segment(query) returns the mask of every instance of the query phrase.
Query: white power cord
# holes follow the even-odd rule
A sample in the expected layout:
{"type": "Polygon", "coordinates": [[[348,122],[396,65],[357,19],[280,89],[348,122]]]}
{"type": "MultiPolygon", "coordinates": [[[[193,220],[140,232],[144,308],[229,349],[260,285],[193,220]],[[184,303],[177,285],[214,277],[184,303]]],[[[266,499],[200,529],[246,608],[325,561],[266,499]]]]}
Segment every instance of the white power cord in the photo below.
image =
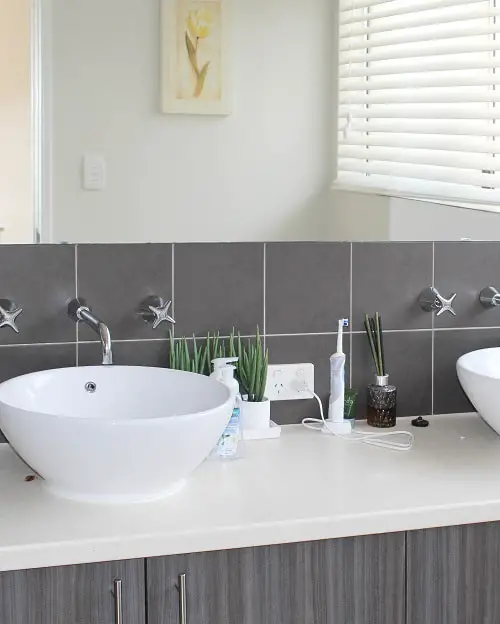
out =
{"type": "Polygon", "coordinates": [[[318,431],[328,430],[329,433],[350,442],[358,442],[392,450],[403,451],[407,451],[412,448],[414,437],[411,432],[403,431],[379,432],[354,432],[350,434],[340,434],[334,431],[329,425],[328,421],[324,416],[324,411],[322,402],[320,398],[316,393],[311,392],[319,404],[321,419],[311,418],[303,418],[302,423],[306,428],[318,431]],[[405,442],[393,440],[383,439],[395,436],[406,438],[405,442]]]}

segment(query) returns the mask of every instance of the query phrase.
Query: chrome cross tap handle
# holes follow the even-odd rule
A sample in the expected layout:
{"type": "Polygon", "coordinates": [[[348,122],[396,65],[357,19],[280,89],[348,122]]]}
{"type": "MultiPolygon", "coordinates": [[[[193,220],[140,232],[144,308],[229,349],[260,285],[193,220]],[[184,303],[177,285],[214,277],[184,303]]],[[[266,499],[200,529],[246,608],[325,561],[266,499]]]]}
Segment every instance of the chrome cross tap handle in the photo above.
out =
{"type": "Polygon", "coordinates": [[[485,288],[480,292],[479,299],[482,305],[486,308],[494,308],[500,306],[500,293],[494,286],[490,286],[485,288]]]}
{"type": "Polygon", "coordinates": [[[141,302],[138,312],[145,322],[151,323],[154,330],[163,322],[168,322],[175,325],[175,320],[170,314],[170,309],[172,304],[172,300],[165,300],[162,298],[154,295],[148,297],[141,302]]]}
{"type": "Polygon", "coordinates": [[[18,306],[12,301],[8,299],[0,299],[0,328],[9,327],[17,333],[19,333],[19,329],[17,328],[16,321],[17,317],[23,312],[23,308],[18,306]]]}
{"type": "Polygon", "coordinates": [[[448,312],[456,317],[456,313],[453,307],[453,303],[457,295],[456,292],[448,298],[442,297],[437,289],[433,287],[428,287],[422,291],[418,299],[421,309],[427,312],[431,312],[436,311],[438,316],[442,315],[443,313],[448,312]]]}

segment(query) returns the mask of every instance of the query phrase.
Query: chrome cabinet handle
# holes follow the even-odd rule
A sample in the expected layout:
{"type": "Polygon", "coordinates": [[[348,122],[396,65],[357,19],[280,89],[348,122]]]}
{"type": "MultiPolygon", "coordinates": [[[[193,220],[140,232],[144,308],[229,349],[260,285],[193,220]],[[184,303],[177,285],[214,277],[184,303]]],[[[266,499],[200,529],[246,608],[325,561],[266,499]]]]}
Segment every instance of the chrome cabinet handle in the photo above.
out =
{"type": "Polygon", "coordinates": [[[178,578],[178,584],[177,588],[179,592],[179,604],[180,624],[187,624],[187,597],[186,578],[186,574],[181,574],[178,578]]]}
{"type": "Polygon", "coordinates": [[[19,315],[23,312],[23,308],[18,306],[12,301],[8,299],[0,299],[0,328],[9,327],[17,333],[19,333],[19,330],[16,324],[16,320],[19,315]]]}
{"type": "Polygon", "coordinates": [[[442,296],[436,288],[432,287],[428,287],[421,292],[419,296],[418,301],[423,311],[430,312],[437,311],[437,316],[441,316],[443,313],[448,312],[456,317],[456,313],[453,307],[453,303],[457,295],[456,292],[448,298],[448,299],[442,296]]]}
{"type": "Polygon", "coordinates": [[[138,313],[146,323],[151,323],[154,330],[163,322],[168,322],[175,325],[175,319],[169,314],[172,303],[172,300],[166,300],[155,295],[152,295],[143,300],[139,306],[138,313]]]}
{"type": "Polygon", "coordinates": [[[480,292],[479,299],[482,305],[486,308],[494,308],[500,306],[500,293],[494,286],[490,286],[485,288],[480,292]]]}
{"type": "Polygon", "coordinates": [[[114,587],[113,594],[114,598],[115,616],[115,624],[123,624],[123,613],[122,590],[122,579],[114,579],[114,587]]]}

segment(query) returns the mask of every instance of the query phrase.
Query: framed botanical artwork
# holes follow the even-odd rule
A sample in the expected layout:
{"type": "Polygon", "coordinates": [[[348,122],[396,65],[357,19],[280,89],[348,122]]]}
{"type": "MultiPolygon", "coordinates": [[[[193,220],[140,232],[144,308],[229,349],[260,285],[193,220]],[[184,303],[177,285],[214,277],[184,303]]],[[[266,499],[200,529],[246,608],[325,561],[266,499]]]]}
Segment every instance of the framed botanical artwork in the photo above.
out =
{"type": "Polygon", "coordinates": [[[230,11],[229,0],[162,0],[162,17],[161,21],[162,39],[162,110],[166,113],[212,115],[227,115],[231,113],[231,92],[229,62],[229,43],[230,11]]]}

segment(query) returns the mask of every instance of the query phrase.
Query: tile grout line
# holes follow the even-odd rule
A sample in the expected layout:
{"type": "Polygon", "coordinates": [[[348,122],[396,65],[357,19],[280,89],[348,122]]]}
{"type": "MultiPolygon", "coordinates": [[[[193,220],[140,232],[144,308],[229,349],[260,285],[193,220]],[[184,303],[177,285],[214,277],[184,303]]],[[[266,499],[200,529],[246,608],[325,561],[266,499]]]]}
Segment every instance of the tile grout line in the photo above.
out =
{"type": "Polygon", "coordinates": [[[6,344],[0,345],[0,350],[20,347],[18,348],[34,347],[71,346],[76,346],[77,344],[74,340],[69,342],[37,343],[28,343],[10,344],[6,344]]]}
{"type": "Polygon", "coordinates": [[[264,243],[263,248],[263,337],[264,349],[268,348],[267,347],[267,330],[266,307],[266,281],[267,259],[267,243],[264,243]]]}
{"type": "Polygon", "coordinates": [[[439,333],[439,332],[460,331],[465,331],[496,330],[500,330],[500,326],[476,326],[474,327],[450,327],[434,328],[434,332],[439,333]]]}
{"type": "MultiPolygon", "coordinates": [[[[435,316],[432,312],[431,325],[432,332],[431,337],[431,415],[434,415],[434,404],[435,382],[435,316]]],[[[435,242],[432,242],[432,284],[435,288],[435,242]]]]}
{"type": "Polygon", "coordinates": [[[353,317],[352,319],[353,311],[353,244],[351,241],[350,246],[350,266],[349,293],[349,321],[350,325],[349,340],[349,387],[352,388],[353,380],[353,317]]]}
{"type": "MultiPolygon", "coordinates": [[[[163,338],[156,338],[146,339],[142,338],[138,339],[121,339],[113,340],[113,344],[134,343],[140,343],[145,342],[149,343],[164,342],[169,342],[169,337],[163,338]]],[[[98,345],[101,343],[96,340],[90,340],[86,341],[82,341],[81,343],[86,345],[93,344],[98,345]]],[[[187,338],[190,339],[192,340],[192,338],[187,338]]]]}
{"type": "MultiPolygon", "coordinates": [[[[200,340],[205,340],[209,337],[205,335],[199,336],[184,336],[175,339],[180,340],[185,339],[188,341],[192,341],[193,339],[200,340]]],[[[241,335],[241,338],[245,339],[249,339],[256,338],[256,335],[241,335]]],[[[232,337],[229,334],[224,336],[219,336],[219,340],[228,340],[232,337]]],[[[131,342],[138,341],[136,342],[144,341],[143,339],[137,340],[124,340],[114,342],[131,342]]],[[[157,341],[168,340],[168,337],[163,339],[157,339],[145,340],[148,341],[155,340],[157,341]]]]}
{"type": "MultiPolygon", "coordinates": [[[[75,273],[74,277],[75,281],[75,298],[79,297],[78,296],[78,244],[75,244],[74,252],[75,266],[75,273]]],[[[75,364],[77,368],[79,365],[79,324],[78,321],[75,325],[76,344],[75,351],[75,364]]]]}
{"type": "MultiPolygon", "coordinates": [[[[76,341],[51,342],[45,343],[22,343],[0,344],[0,350],[19,347],[71,346],[72,345],[99,344],[98,340],[80,340],[78,344],[76,341]]],[[[337,335],[337,332],[320,332],[318,333],[273,334],[267,334],[268,338],[318,337],[325,336],[325,338],[337,335]]],[[[435,329],[433,333],[456,331],[478,331],[490,330],[500,331],[500,326],[493,326],[491,327],[442,328],[435,329]]],[[[112,343],[168,342],[169,337],[161,338],[145,338],[115,339],[112,343]]],[[[427,329],[391,330],[383,330],[388,334],[407,334],[430,333],[433,329],[427,329]]],[[[365,333],[360,330],[352,331],[352,336],[362,335],[365,333]]],[[[198,340],[207,339],[206,335],[198,335],[194,337],[198,340]]],[[[255,335],[245,334],[241,338],[255,338],[255,335]]],[[[229,334],[219,337],[225,340],[230,338],[229,334]]],[[[186,336],[187,341],[193,340],[193,336],[186,336]]]]}

